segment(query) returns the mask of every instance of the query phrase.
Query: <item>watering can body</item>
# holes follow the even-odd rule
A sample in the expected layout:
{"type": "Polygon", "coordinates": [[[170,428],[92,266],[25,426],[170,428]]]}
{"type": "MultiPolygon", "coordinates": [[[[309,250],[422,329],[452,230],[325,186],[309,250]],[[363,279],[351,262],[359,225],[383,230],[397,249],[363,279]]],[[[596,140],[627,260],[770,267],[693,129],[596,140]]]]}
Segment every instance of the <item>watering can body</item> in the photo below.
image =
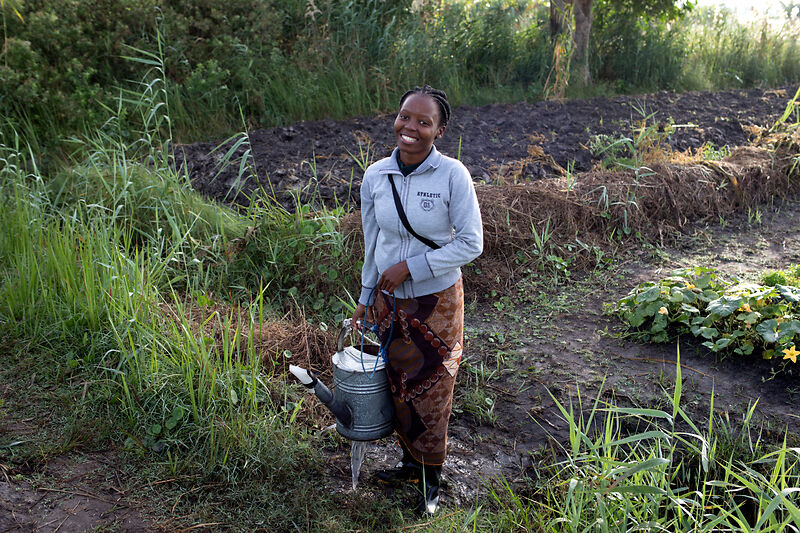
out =
{"type": "Polygon", "coordinates": [[[335,397],[348,406],[352,414],[352,421],[348,424],[337,417],[337,431],[345,437],[352,440],[363,441],[375,440],[387,436],[393,432],[394,407],[387,375],[382,366],[378,368],[365,362],[364,368],[356,370],[341,364],[348,357],[351,361],[360,356],[369,360],[366,346],[363,356],[359,348],[348,347],[334,355],[333,373],[335,397]]]}
{"type": "Polygon", "coordinates": [[[345,325],[339,334],[337,346],[338,350],[332,357],[335,394],[316,378],[305,370],[290,366],[290,370],[333,412],[337,420],[336,427],[338,432],[346,438],[355,441],[367,441],[379,439],[389,435],[393,432],[394,406],[387,375],[384,369],[384,363],[378,354],[378,346],[374,344],[365,344],[363,348],[351,346],[344,347],[344,342],[351,329],[349,321],[345,321],[345,325]],[[310,379],[305,379],[298,371],[306,372],[310,379]]]}

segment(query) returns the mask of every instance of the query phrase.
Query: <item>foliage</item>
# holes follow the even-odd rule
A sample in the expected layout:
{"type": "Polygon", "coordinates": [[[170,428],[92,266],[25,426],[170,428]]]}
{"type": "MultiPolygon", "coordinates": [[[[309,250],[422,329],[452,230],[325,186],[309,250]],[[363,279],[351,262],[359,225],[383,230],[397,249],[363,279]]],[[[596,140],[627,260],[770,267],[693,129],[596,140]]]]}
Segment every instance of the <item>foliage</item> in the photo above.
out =
{"type": "MultiPolygon", "coordinates": [[[[146,75],[148,65],[124,59],[161,48],[164,55],[163,75],[171,103],[171,117],[178,141],[230,134],[240,128],[243,116],[248,127],[277,125],[304,119],[350,116],[394,109],[397,97],[411,84],[426,83],[446,88],[455,104],[543,98],[564,69],[564,51],[553,53],[559,45],[549,37],[546,6],[533,0],[427,3],[323,0],[312,2],[217,0],[166,2],[155,0],[74,0],[53,3],[39,0],[0,4],[4,25],[4,46],[0,59],[0,113],[18,129],[34,130],[45,147],[66,134],[95,129],[104,122],[108,108],[116,108],[121,90],[138,90],[138,81],[146,75]]],[[[595,8],[591,66],[601,82],[616,91],[741,86],[782,83],[800,78],[796,27],[773,28],[743,25],[731,17],[699,9],[676,21],[668,8],[673,2],[609,2],[595,8]]],[[[147,84],[159,78],[152,70],[147,84]]],[[[132,142],[136,129],[126,132],[132,142]]]]}
{"type": "Polygon", "coordinates": [[[495,500],[507,509],[506,515],[528,525],[525,531],[589,531],[601,524],[602,530],[627,531],[643,529],[665,531],[780,531],[800,524],[795,492],[800,481],[800,461],[794,448],[785,440],[777,446],[766,445],[752,419],[752,406],[740,420],[733,421],[711,409],[705,421],[701,423],[683,409],[682,402],[682,377],[679,353],[675,389],[668,394],[667,409],[618,407],[612,402],[608,406],[601,400],[600,393],[590,406],[582,405],[581,397],[566,405],[553,398],[569,428],[569,441],[563,451],[566,458],[547,471],[551,473],[539,487],[535,498],[497,496],[495,500]]]}
{"type": "Polygon", "coordinates": [[[645,163],[651,163],[663,158],[664,154],[668,149],[668,142],[675,129],[672,118],[663,124],[653,120],[655,113],[648,114],[643,107],[634,107],[638,123],[632,129],[631,136],[617,135],[593,135],[589,142],[589,149],[594,156],[603,156],[601,164],[604,169],[625,169],[634,170],[641,169],[645,163]]]}
{"type": "Polygon", "coordinates": [[[773,287],[780,285],[788,285],[800,287],[800,265],[795,264],[790,266],[783,270],[767,271],[761,276],[761,280],[762,284],[773,287]]]}
{"type": "Polygon", "coordinates": [[[633,331],[635,336],[645,341],[665,342],[676,335],[689,334],[703,340],[702,345],[712,351],[726,354],[747,355],[761,352],[765,358],[777,356],[796,364],[796,345],[800,343],[800,315],[797,304],[800,300],[800,287],[780,284],[773,286],[731,281],[724,278],[714,269],[695,267],[677,270],[658,282],[645,282],[634,288],[628,295],[617,302],[613,310],[633,331]]]}

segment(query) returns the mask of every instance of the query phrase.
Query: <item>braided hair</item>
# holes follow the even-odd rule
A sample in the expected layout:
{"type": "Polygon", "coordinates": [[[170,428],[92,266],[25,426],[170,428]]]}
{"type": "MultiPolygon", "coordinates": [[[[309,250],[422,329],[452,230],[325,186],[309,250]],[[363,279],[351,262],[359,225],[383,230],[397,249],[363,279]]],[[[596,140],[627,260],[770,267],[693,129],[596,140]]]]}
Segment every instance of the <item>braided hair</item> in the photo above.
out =
{"type": "Polygon", "coordinates": [[[451,108],[445,92],[434,88],[429,85],[421,86],[416,86],[405,93],[400,100],[400,107],[402,107],[403,103],[410,95],[415,94],[427,95],[433,98],[440,110],[440,122],[439,127],[446,127],[451,115],[451,108]]]}

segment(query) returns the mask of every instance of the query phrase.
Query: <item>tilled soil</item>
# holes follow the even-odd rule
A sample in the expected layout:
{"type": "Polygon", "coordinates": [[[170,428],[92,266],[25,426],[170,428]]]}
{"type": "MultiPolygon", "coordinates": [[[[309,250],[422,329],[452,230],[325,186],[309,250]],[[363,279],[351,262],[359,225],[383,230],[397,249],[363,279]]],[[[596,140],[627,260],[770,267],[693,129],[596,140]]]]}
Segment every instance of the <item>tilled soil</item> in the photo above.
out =
{"type": "MultiPolygon", "coordinates": [[[[592,154],[589,148],[593,137],[598,135],[634,137],[634,128],[656,125],[662,130],[671,123],[676,129],[666,142],[676,150],[698,149],[709,143],[715,147],[744,145],[749,141],[748,126],[769,126],[782,114],[797,85],[770,90],[760,89],[675,93],[666,91],[653,94],[580,100],[456,107],[444,137],[436,143],[444,154],[460,158],[477,181],[492,183],[510,179],[539,179],[563,172],[588,170],[604,156],[592,154]]],[[[327,120],[302,122],[291,126],[249,132],[249,142],[243,143],[228,157],[228,153],[236,140],[221,146],[221,141],[199,142],[177,146],[176,161],[184,166],[195,189],[219,200],[247,204],[247,197],[266,191],[288,207],[293,207],[297,199],[307,201],[318,198],[342,205],[357,204],[362,165],[388,155],[394,146],[393,115],[387,114],[339,121],[327,120]]]]}

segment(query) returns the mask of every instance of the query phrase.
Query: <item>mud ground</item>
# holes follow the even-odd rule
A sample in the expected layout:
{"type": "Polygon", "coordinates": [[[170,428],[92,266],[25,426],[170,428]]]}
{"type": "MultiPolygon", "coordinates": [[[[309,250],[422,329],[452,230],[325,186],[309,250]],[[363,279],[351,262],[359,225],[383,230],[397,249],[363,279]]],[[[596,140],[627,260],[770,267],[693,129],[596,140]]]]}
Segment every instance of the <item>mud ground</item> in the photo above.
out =
{"type": "MultiPolygon", "coordinates": [[[[487,481],[503,474],[511,482],[536,473],[538,461],[547,460],[548,448],[565,443],[568,429],[553,402],[600,397],[624,405],[663,406],[675,375],[677,344],[641,345],[618,337],[619,322],[604,313],[603,305],[624,295],[639,282],[663,276],[673,268],[689,265],[718,267],[728,274],[756,277],[759,271],[800,262],[800,203],[791,202],[697,230],[672,249],[643,248],[639,253],[617,257],[611,266],[591,273],[573,274],[571,282],[556,286],[547,275],[511,294],[468,295],[465,360],[459,375],[442,499],[445,511],[472,503],[487,481]],[[482,419],[469,410],[477,389],[492,402],[482,419]]],[[[592,134],[628,135],[645,114],[651,120],[681,125],[668,141],[675,149],[698,149],[705,144],[736,146],[748,143],[748,126],[770,125],[782,112],[797,86],[778,89],[676,94],[670,93],[580,101],[498,105],[456,109],[451,127],[438,145],[443,152],[460,156],[477,180],[491,183],[513,178],[538,179],[568,167],[585,171],[599,160],[587,150],[592,134]]],[[[220,173],[218,166],[227,149],[212,151],[219,142],[185,144],[178,153],[197,189],[218,200],[243,202],[235,192],[238,185],[248,195],[261,186],[290,208],[295,198],[315,195],[355,205],[361,171],[355,159],[373,160],[391,152],[391,115],[336,121],[317,121],[250,133],[251,166],[256,177],[237,178],[238,161],[220,173]]],[[[86,452],[78,448],[53,457],[36,472],[17,471],[6,463],[0,447],[0,532],[113,530],[141,531],[176,528],[177,524],[151,517],[152,507],[140,499],[114,450],[86,452]]],[[[685,408],[706,419],[713,390],[715,411],[738,421],[757,399],[757,415],[773,433],[798,434],[800,422],[792,407],[800,390],[791,376],[773,376],[772,365],[757,358],[721,359],[683,338],[680,343],[685,408]]],[[[394,464],[398,450],[390,438],[369,447],[356,494],[366,498],[388,496],[409,504],[413,496],[407,489],[388,489],[373,481],[373,471],[394,464]]],[[[349,448],[345,443],[326,457],[331,490],[350,491],[349,448]]],[[[7,410],[0,419],[0,435],[11,444],[35,430],[36,420],[19,420],[7,410]]],[[[225,526],[181,516],[181,526],[203,531],[225,526]]],[[[5,388],[0,394],[9,404],[18,391],[5,388]]]]}

